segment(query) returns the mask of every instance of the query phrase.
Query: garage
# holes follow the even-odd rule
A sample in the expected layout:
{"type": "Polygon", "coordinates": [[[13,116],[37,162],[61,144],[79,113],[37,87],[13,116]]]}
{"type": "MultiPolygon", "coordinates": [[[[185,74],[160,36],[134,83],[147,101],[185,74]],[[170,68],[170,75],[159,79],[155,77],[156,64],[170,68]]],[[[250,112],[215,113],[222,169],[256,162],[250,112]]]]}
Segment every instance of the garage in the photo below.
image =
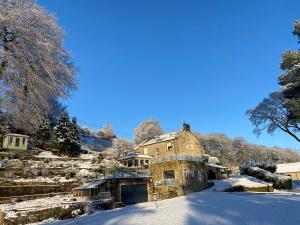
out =
{"type": "Polygon", "coordinates": [[[133,185],[121,185],[121,201],[126,205],[139,203],[148,201],[148,195],[147,184],[137,184],[133,185]]]}

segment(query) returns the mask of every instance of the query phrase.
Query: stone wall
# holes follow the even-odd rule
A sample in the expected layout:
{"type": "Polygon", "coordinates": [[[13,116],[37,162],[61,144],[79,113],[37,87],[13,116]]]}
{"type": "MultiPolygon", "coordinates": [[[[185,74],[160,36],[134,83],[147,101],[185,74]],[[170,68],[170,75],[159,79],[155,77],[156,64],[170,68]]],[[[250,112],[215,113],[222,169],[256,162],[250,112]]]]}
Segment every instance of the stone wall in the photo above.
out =
{"type": "Polygon", "coordinates": [[[33,211],[28,212],[25,214],[21,214],[17,217],[15,217],[8,219],[4,219],[4,225],[15,225],[32,223],[39,222],[45,220],[49,218],[61,219],[65,219],[72,218],[72,214],[71,216],[72,211],[76,210],[77,209],[81,209],[83,213],[84,209],[84,205],[80,204],[75,204],[77,205],[73,205],[66,207],[60,207],[50,208],[33,211]]]}
{"type": "Polygon", "coordinates": [[[5,185],[1,185],[0,188],[0,197],[18,196],[27,195],[46,194],[50,193],[65,192],[71,192],[71,191],[74,187],[78,186],[78,183],[62,183],[64,184],[44,185],[38,184],[18,185],[11,186],[5,185]]]}

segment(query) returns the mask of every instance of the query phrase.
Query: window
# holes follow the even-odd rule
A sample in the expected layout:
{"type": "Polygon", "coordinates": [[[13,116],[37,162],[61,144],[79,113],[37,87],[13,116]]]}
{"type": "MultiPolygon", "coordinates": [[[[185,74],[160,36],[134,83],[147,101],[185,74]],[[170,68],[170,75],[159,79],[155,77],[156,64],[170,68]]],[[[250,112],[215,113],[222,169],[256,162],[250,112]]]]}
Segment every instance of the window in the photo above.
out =
{"type": "Polygon", "coordinates": [[[128,160],[128,167],[132,167],[133,163],[132,160],[128,160]]]}
{"type": "Polygon", "coordinates": [[[20,138],[16,138],[15,146],[18,147],[20,146],[20,138]]]}
{"type": "Polygon", "coordinates": [[[148,153],[148,149],[146,148],[144,148],[144,154],[147,155],[148,153]]]}
{"type": "Polygon", "coordinates": [[[172,146],[171,142],[167,142],[167,149],[168,151],[172,151],[172,146]]]}
{"type": "Polygon", "coordinates": [[[140,164],[143,165],[144,165],[144,160],[140,160],[140,164]]]}
{"type": "Polygon", "coordinates": [[[23,147],[25,144],[26,140],[27,139],[23,138],[23,147]]]}
{"type": "Polygon", "coordinates": [[[134,160],[134,166],[137,166],[135,167],[139,166],[138,160],[134,160]]]}
{"type": "Polygon", "coordinates": [[[156,148],[156,157],[160,156],[159,155],[159,148],[156,148]]]}
{"type": "Polygon", "coordinates": [[[175,175],[174,170],[168,170],[163,172],[164,179],[175,179],[175,175]]]}
{"type": "Polygon", "coordinates": [[[13,141],[13,137],[9,137],[9,145],[12,145],[13,141]]]}

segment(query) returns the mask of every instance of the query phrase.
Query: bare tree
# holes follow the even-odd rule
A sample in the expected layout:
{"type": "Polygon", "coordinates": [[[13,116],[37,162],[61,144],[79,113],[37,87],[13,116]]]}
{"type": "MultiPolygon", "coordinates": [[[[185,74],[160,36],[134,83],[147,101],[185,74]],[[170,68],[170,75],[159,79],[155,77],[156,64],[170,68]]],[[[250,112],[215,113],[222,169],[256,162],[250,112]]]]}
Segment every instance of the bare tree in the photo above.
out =
{"type": "Polygon", "coordinates": [[[110,139],[113,138],[117,137],[116,136],[114,133],[112,126],[110,123],[106,123],[102,129],[101,128],[100,132],[98,132],[100,137],[102,133],[102,137],[110,139]]]}
{"type": "Polygon", "coordinates": [[[158,120],[154,119],[145,119],[143,122],[138,125],[134,132],[135,143],[138,144],[144,141],[144,140],[148,140],[155,137],[160,135],[163,134],[163,131],[159,124],[158,120]]]}
{"type": "Polygon", "coordinates": [[[294,120],[290,119],[288,110],[286,107],[283,94],[280,92],[275,92],[270,94],[269,98],[265,98],[258,106],[253,109],[248,110],[246,113],[249,117],[250,120],[255,127],[254,133],[260,135],[263,130],[267,130],[268,133],[272,134],[275,130],[279,129],[285,132],[291,136],[300,143],[300,138],[297,134],[300,130],[299,124],[294,120]]]}
{"type": "Polygon", "coordinates": [[[112,156],[114,159],[118,159],[123,156],[127,155],[128,153],[133,152],[134,148],[133,143],[131,141],[124,139],[117,138],[113,140],[113,149],[112,156]]]}
{"type": "Polygon", "coordinates": [[[69,95],[71,91],[75,89],[77,85],[74,79],[75,69],[70,59],[69,53],[64,50],[63,46],[64,32],[57,24],[55,17],[37,4],[34,0],[0,0],[0,83],[2,91],[0,97],[2,99],[0,107],[13,115],[13,121],[17,127],[27,128],[29,127],[36,128],[47,115],[51,109],[50,102],[57,97],[65,97],[69,95]]]}

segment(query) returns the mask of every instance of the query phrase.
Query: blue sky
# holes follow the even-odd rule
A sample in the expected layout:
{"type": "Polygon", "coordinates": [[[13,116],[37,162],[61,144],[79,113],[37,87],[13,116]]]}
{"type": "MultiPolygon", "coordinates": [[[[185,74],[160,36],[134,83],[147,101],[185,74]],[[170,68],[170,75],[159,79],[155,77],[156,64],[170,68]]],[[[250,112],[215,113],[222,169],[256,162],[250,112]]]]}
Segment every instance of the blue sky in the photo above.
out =
{"type": "Polygon", "coordinates": [[[246,110],[257,105],[267,95],[278,88],[277,77],[280,72],[279,66],[281,53],[285,50],[299,48],[296,37],[291,34],[294,21],[300,17],[300,1],[296,0],[209,0],[205,1],[125,0],[104,1],[98,0],[39,0],[38,2],[58,17],[58,21],[67,34],[65,44],[79,70],[78,76],[79,88],[67,102],[69,113],[80,120],[81,124],[86,124],[95,130],[107,122],[111,123],[117,135],[132,139],[134,129],[144,118],[157,118],[165,131],[169,131],[181,128],[183,121],[190,123],[193,130],[206,134],[211,133],[224,133],[230,137],[241,136],[250,142],[270,146],[290,147],[300,149],[299,144],[287,135],[279,132],[273,135],[264,134],[258,138],[252,133],[253,128],[245,114],[246,110]]]}

